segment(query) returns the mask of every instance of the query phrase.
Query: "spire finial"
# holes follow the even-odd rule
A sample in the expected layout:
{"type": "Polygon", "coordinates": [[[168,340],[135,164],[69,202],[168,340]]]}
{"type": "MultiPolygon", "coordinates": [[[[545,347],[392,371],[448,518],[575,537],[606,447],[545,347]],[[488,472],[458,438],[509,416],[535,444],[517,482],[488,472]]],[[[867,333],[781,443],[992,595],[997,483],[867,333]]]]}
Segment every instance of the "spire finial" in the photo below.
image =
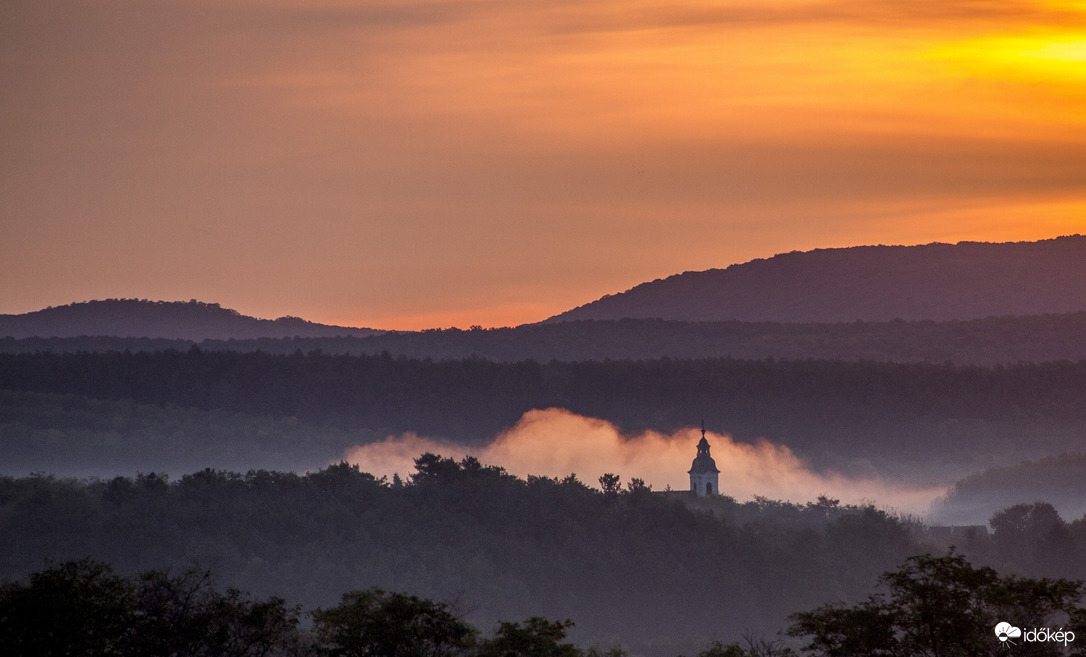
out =
{"type": "Polygon", "coordinates": [[[705,424],[704,419],[702,419],[701,424],[702,439],[703,437],[704,439],[706,430],[705,429],[705,424]]]}

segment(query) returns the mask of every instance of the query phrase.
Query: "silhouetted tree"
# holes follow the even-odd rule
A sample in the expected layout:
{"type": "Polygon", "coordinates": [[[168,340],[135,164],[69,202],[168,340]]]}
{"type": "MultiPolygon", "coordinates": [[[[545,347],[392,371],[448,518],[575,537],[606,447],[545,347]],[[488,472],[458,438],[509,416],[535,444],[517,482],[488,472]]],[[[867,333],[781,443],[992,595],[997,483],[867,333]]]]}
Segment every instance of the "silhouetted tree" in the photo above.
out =
{"type": "Polygon", "coordinates": [[[1056,509],[1047,502],[1037,502],[1032,504],[1018,504],[1005,509],[992,516],[990,523],[993,530],[992,541],[998,563],[1001,567],[1031,575],[1042,575],[1068,567],[1078,562],[1074,540],[1056,509]]]}
{"type": "Polygon", "coordinates": [[[0,644],[6,654],[15,657],[78,655],[126,655],[135,596],[129,583],[113,573],[108,565],[85,559],[54,566],[32,574],[26,584],[15,582],[0,587],[0,644]]]}
{"type": "Polygon", "coordinates": [[[305,644],[298,631],[299,609],[286,607],[282,599],[252,600],[234,588],[222,593],[214,588],[209,574],[193,570],[175,578],[159,571],[148,571],[133,579],[118,577],[108,565],[84,559],[54,566],[32,574],[28,583],[9,583],[0,588],[0,643],[5,655],[33,657],[67,656],[184,657],[267,657],[305,654],[305,644]]]}
{"type": "Polygon", "coordinates": [[[602,491],[607,495],[611,496],[616,495],[621,492],[620,476],[612,473],[606,473],[598,478],[602,491]]]}
{"type": "Polygon", "coordinates": [[[789,648],[783,645],[783,641],[756,638],[750,633],[744,635],[742,644],[738,643],[724,644],[719,641],[714,641],[705,649],[696,657],[792,657],[796,654],[789,648]]]}
{"type": "MultiPolygon", "coordinates": [[[[996,654],[1002,645],[993,632],[998,622],[1007,621],[1022,627],[1044,627],[1054,616],[1082,614],[1077,605],[1084,591],[1082,583],[1063,580],[1038,580],[1001,577],[989,567],[974,568],[961,555],[951,552],[941,558],[928,555],[910,557],[900,569],[884,574],[879,581],[889,589],[887,597],[879,594],[853,607],[830,605],[793,615],[794,624],[789,630],[790,635],[811,637],[805,650],[828,657],[897,657],[917,655],[935,657],[965,657],[996,654]]],[[[1032,643],[1020,646],[1016,654],[1043,655],[1062,655],[1062,644],[1032,643]]]]}
{"type": "Polygon", "coordinates": [[[495,636],[483,642],[478,652],[478,657],[581,657],[581,653],[573,644],[564,642],[567,629],[573,626],[573,622],[568,619],[564,621],[553,621],[540,617],[532,617],[521,623],[501,622],[495,636]]]}
{"type": "Polygon", "coordinates": [[[477,631],[455,615],[448,605],[400,593],[389,593],[377,588],[364,591],[354,591],[344,594],[340,604],[329,609],[318,609],[313,612],[315,628],[322,649],[329,655],[336,657],[455,657],[466,654],[475,646],[477,631]]]}
{"type": "Polygon", "coordinates": [[[297,633],[300,612],[298,608],[288,608],[281,598],[273,597],[266,600],[252,600],[236,589],[231,588],[223,593],[215,589],[210,571],[191,570],[174,578],[160,571],[149,571],[139,576],[136,586],[134,631],[132,639],[133,655],[220,655],[224,657],[261,657],[269,655],[292,655],[301,652],[303,643],[297,633]]]}

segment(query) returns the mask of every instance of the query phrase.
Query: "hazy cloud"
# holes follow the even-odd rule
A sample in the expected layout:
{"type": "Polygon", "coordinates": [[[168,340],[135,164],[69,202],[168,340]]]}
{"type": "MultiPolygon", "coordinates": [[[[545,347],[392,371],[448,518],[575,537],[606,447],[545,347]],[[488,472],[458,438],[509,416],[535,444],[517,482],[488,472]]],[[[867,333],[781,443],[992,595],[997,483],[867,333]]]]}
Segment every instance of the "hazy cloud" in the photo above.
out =
{"type": "MultiPolygon", "coordinates": [[[[526,412],[517,424],[483,447],[469,447],[423,438],[413,434],[391,436],[380,442],[351,448],[344,457],[370,473],[392,477],[395,472],[405,477],[414,471],[413,459],[427,451],[458,459],[470,454],[487,464],[499,465],[517,476],[538,475],[561,477],[573,473],[590,485],[597,486],[597,477],[608,472],[621,475],[624,482],[638,476],[656,489],[689,489],[688,471],[695,454],[701,431],[690,428],[667,434],[651,431],[625,436],[612,423],[554,408],[526,412]]],[[[925,512],[934,498],[944,493],[946,487],[918,487],[872,478],[853,478],[834,473],[815,472],[785,446],[762,440],[753,445],[735,442],[728,435],[706,432],[720,475],[720,491],[744,502],[756,496],[800,502],[812,501],[822,493],[849,503],[873,502],[879,505],[914,512],[925,512]]]]}

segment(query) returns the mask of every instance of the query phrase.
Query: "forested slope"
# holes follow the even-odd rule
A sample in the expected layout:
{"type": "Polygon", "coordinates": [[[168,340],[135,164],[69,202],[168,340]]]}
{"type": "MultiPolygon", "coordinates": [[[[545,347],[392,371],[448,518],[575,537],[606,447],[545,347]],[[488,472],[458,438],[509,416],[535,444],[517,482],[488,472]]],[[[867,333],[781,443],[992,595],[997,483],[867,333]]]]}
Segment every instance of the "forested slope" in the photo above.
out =
{"type": "MultiPolygon", "coordinates": [[[[845,507],[825,498],[800,506],[763,501],[740,504],[725,497],[692,504],[632,484],[603,492],[588,488],[575,477],[517,479],[496,467],[423,455],[410,481],[383,481],[343,464],[306,475],[253,471],[245,475],[205,470],[173,482],[154,474],[100,481],[57,480],[51,477],[0,478],[0,577],[20,577],[52,560],[90,557],[114,564],[122,574],[153,568],[183,572],[195,563],[214,570],[225,583],[262,596],[275,594],[309,608],[334,604],[343,591],[373,587],[456,602],[475,626],[494,627],[496,621],[540,616],[576,619],[573,637],[580,643],[621,644],[636,654],[693,654],[711,639],[737,640],[743,631],[771,635],[787,625],[787,615],[828,602],[858,603],[871,590],[879,574],[914,554],[946,549],[927,542],[923,528],[870,507],[845,507]]],[[[993,519],[994,536],[959,548],[980,563],[996,563],[1004,573],[1074,577],[1086,576],[1076,555],[1086,550],[1086,526],[1081,520],[1067,524],[1042,505],[1007,511],[993,519]]]]}
{"type": "Polygon", "coordinates": [[[251,317],[213,303],[195,301],[175,302],[128,299],[108,299],[74,303],[17,315],[0,315],[0,336],[22,337],[57,337],[106,336],[195,340],[212,339],[242,339],[302,336],[310,337],[363,336],[377,333],[373,329],[342,327],[318,324],[295,317],[282,317],[273,320],[251,317]]]}
{"type": "Polygon", "coordinates": [[[213,340],[181,340],[95,336],[75,338],[0,338],[0,353],[186,350],[194,345],[205,351],[259,351],[282,354],[320,350],[330,354],[377,355],[386,351],[395,356],[452,360],[475,357],[504,362],[561,360],[565,361],[673,358],[700,358],[865,360],[989,365],[1062,360],[1086,360],[1086,311],[1072,314],[989,318],[964,321],[911,321],[830,323],[720,322],[685,322],[647,319],[591,320],[490,329],[449,329],[386,333],[363,337],[311,337],[213,340]]]}
{"type": "MultiPolygon", "coordinates": [[[[191,350],[187,352],[0,355],[0,390],[11,391],[0,408],[0,432],[10,463],[39,443],[43,431],[54,447],[54,466],[66,456],[65,440],[74,445],[88,413],[104,416],[88,425],[104,427],[121,422],[112,439],[102,441],[103,455],[144,451],[138,432],[124,433],[126,418],[155,416],[142,405],[224,413],[238,427],[237,442],[252,444],[259,431],[244,429],[249,417],[276,420],[274,433],[295,435],[298,453],[323,453],[325,461],[341,457],[344,442],[362,442],[408,431],[470,444],[483,444],[532,409],[560,407],[585,416],[609,420],[628,432],[650,429],[666,431],[697,424],[699,419],[746,442],[765,437],[786,445],[818,466],[879,468],[884,474],[915,474],[937,482],[947,475],[957,478],[986,467],[1079,449],[1086,430],[1086,363],[1025,364],[985,368],[947,365],[817,361],[750,361],[722,359],[503,364],[477,359],[437,362],[387,356],[278,355],[191,350]],[[85,404],[74,398],[135,402],[136,407],[85,404]],[[312,437],[281,422],[297,422],[315,430],[312,437]]],[[[187,449],[184,432],[180,432],[176,449],[187,449]]],[[[267,438],[276,450],[286,444],[273,436],[267,438]]],[[[191,418],[183,422],[208,423],[208,419],[191,418]]],[[[56,471],[50,464],[33,469],[56,471]]]]}
{"type": "Polygon", "coordinates": [[[610,295],[558,315],[547,321],[590,319],[655,318],[692,321],[731,320],[801,322],[846,322],[858,320],[941,320],[1086,311],[1086,237],[1075,235],[1034,242],[933,244],[913,246],[865,246],[786,253],[720,269],[684,273],[639,285],[620,294],[610,295]]]}
{"type": "Polygon", "coordinates": [[[607,494],[590,489],[574,478],[520,480],[476,463],[424,458],[413,481],[393,485],[341,464],[306,476],[260,471],[243,475],[206,471],[171,482],[151,474],[91,483],[49,478],[0,479],[0,576],[19,576],[43,566],[46,559],[93,558],[113,563],[123,574],[156,567],[182,570],[194,562],[213,569],[227,583],[260,595],[277,594],[308,607],[332,605],[343,591],[372,586],[457,602],[477,625],[491,628],[497,619],[518,619],[538,615],[577,620],[574,638],[644,648],[657,644],[670,656],[699,649],[712,638],[736,638],[744,629],[775,632],[791,612],[835,599],[857,600],[881,572],[921,548],[910,539],[908,525],[872,508],[737,504],[723,497],[701,513],[642,488],[607,494]]]}

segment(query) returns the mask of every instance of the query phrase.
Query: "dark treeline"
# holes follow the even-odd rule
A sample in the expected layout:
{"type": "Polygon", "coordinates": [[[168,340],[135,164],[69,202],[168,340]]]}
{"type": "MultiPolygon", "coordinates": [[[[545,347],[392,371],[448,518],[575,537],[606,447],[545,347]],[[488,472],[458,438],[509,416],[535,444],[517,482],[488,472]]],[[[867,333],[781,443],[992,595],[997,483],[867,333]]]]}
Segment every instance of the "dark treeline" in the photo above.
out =
{"type": "Polygon", "coordinates": [[[1086,359],[1086,346],[1080,338],[1086,330],[1086,312],[1068,314],[991,318],[957,321],[907,321],[828,323],[727,322],[687,322],[653,319],[591,320],[490,329],[439,329],[414,332],[392,332],[364,337],[321,337],[179,340],[175,339],[101,336],[87,328],[88,336],[76,338],[0,337],[0,352],[13,353],[187,349],[195,344],[204,350],[259,351],[282,354],[320,349],[329,354],[376,355],[386,350],[393,355],[443,360],[479,357],[502,362],[561,360],[565,361],[673,358],[810,359],[954,363],[983,365],[1086,359]]]}
{"type": "Polygon", "coordinates": [[[979,465],[1065,451],[1079,446],[1086,427],[1086,362],[1023,364],[985,368],[948,365],[818,361],[749,361],[730,359],[499,363],[477,359],[437,361],[377,356],[211,352],[195,349],[146,353],[0,354],[0,390],[57,394],[283,418],[341,430],[372,430],[376,436],[407,431],[477,444],[516,422],[526,410],[559,406],[583,415],[611,420],[624,430],[672,430],[701,420],[746,441],[762,436],[784,443],[819,465],[833,464],[832,459],[886,457],[893,468],[922,458],[927,472],[939,469],[925,455],[937,450],[948,464],[958,459],[979,465]]]}
{"type": "Polygon", "coordinates": [[[198,345],[205,349],[210,340],[197,341],[182,339],[142,337],[94,336],[70,337],[38,337],[16,338],[8,336],[0,339],[0,353],[27,353],[46,352],[65,353],[125,351],[137,352],[144,351],[148,352],[173,350],[184,351],[198,345]]]}
{"type": "Polygon", "coordinates": [[[462,620],[448,604],[377,589],[346,592],[338,605],[303,614],[299,606],[288,607],[281,598],[254,599],[237,589],[218,590],[209,571],[190,570],[180,575],[153,569],[128,578],[116,575],[108,564],[86,559],[59,564],[31,574],[26,581],[0,585],[0,643],[9,657],[211,657],[547,657],[620,657],[625,654],[617,647],[604,653],[595,648],[583,651],[563,640],[570,621],[552,621],[537,617],[521,622],[501,622],[492,636],[481,638],[478,630],[462,620]]]}
{"type": "Polygon", "coordinates": [[[265,415],[342,418],[372,426],[404,424],[409,416],[422,428],[441,431],[440,419],[469,414],[480,418],[474,427],[463,417],[457,424],[476,434],[492,433],[531,408],[562,406],[576,412],[611,417],[631,426],[648,426],[643,419],[628,415],[633,407],[680,407],[671,417],[661,418],[665,429],[688,423],[692,408],[732,404],[749,407],[782,402],[871,413],[950,414],[960,417],[1002,418],[1029,415],[1074,419],[1086,418],[1086,361],[1012,365],[987,368],[950,365],[718,359],[584,362],[502,363],[473,358],[454,361],[417,360],[403,357],[330,355],[319,352],[273,355],[264,353],[214,352],[192,349],[148,353],[0,354],[0,388],[162,404],[169,403],[207,409],[219,408],[265,415]],[[477,402],[457,413],[465,400],[477,402]]]}
{"type": "Polygon", "coordinates": [[[829,499],[803,506],[767,502],[740,504],[723,497],[696,511],[667,495],[654,493],[635,483],[605,493],[588,487],[573,477],[519,479],[469,459],[459,462],[424,455],[408,482],[385,482],[344,464],[306,475],[257,471],[244,475],[206,470],[171,482],[155,474],[101,481],[60,480],[45,476],[0,480],[0,577],[22,577],[51,561],[90,557],[113,564],[123,575],[160,567],[179,572],[195,564],[214,570],[226,584],[262,595],[282,595],[291,605],[328,606],[345,590],[379,587],[441,600],[458,600],[474,624],[490,628],[496,621],[539,616],[577,620],[572,636],[580,641],[618,642],[657,654],[691,653],[713,638],[738,638],[743,630],[776,631],[790,612],[835,600],[857,600],[881,572],[924,548],[910,537],[910,524],[870,507],[841,507],[829,499]]]}
{"type": "Polygon", "coordinates": [[[1085,656],[1086,610],[1081,601],[1086,590],[1082,582],[1063,579],[1033,579],[1001,575],[991,568],[974,566],[952,551],[945,556],[919,555],[910,558],[898,569],[880,576],[881,590],[858,605],[833,604],[791,616],[795,623],[788,630],[789,635],[807,637],[803,650],[819,657],[976,657],[1015,654],[1043,657],[1085,656]]]}
{"type": "MultiPolygon", "coordinates": [[[[288,607],[282,598],[255,599],[234,588],[221,592],[209,573],[193,569],[179,575],[153,569],[125,579],[105,564],[86,559],[52,566],[30,575],[25,581],[0,584],[0,644],[11,657],[205,656],[226,657],[627,657],[622,645],[578,647],[565,639],[573,621],[532,617],[520,622],[501,621],[485,635],[463,619],[456,605],[374,588],[345,592],[337,605],[305,612],[298,606],[288,607]]],[[[1086,656],[1081,639],[1086,629],[1086,607],[1081,606],[1086,587],[1079,581],[1002,576],[988,567],[976,567],[951,550],[946,556],[917,555],[879,577],[880,592],[855,605],[831,604],[792,614],[786,634],[794,639],[757,637],[747,632],[741,642],[712,641],[696,657],[795,657],[799,651],[818,657],[893,657],[913,655],[972,657],[1001,654],[1012,645],[1017,653],[1035,657],[1086,656]]]]}
{"type": "MultiPolygon", "coordinates": [[[[342,591],[378,587],[440,600],[457,600],[475,625],[490,628],[499,620],[539,617],[576,619],[572,636],[581,642],[619,643],[651,654],[691,653],[712,639],[734,640],[744,631],[771,634],[785,625],[787,614],[831,602],[859,602],[881,574],[910,555],[933,550],[922,527],[869,507],[842,506],[826,498],[803,505],[759,501],[740,504],[728,498],[693,502],[681,494],[655,494],[633,479],[623,488],[608,477],[605,491],[589,488],[575,477],[519,479],[469,458],[459,462],[424,454],[409,481],[383,481],[342,463],[305,476],[256,470],[245,475],[207,470],[171,481],[154,473],[105,481],[58,480],[52,477],[0,478],[0,577],[21,577],[54,561],[89,557],[114,564],[122,575],[161,567],[180,573],[196,564],[213,570],[229,585],[310,607],[333,605],[342,591]]],[[[1008,571],[1040,576],[1082,576],[1080,555],[1086,554],[1086,523],[1066,523],[1042,504],[1008,509],[993,519],[993,538],[960,547],[973,558],[1008,571]]]]}
{"type": "Polygon", "coordinates": [[[366,357],[334,356],[317,353],[282,356],[261,353],[209,352],[193,349],[184,352],[48,354],[0,355],[0,389],[69,394],[102,399],[130,399],[139,403],[165,404],[284,417],[293,416],[323,424],[410,429],[476,440],[516,421],[523,411],[537,406],[549,396],[541,367],[535,363],[501,364],[475,359],[438,363],[385,356],[366,357]]]}
{"type": "Polygon", "coordinates": [[[139,404],[129,400],[96,399],[82,396],[0,390],[0,474],[23,475],[39,472],[78,477],[107,477],[141,471],[190,473],[210,467],[245,471],[252,469],[291,471],[315,470],[341,458],[349,447],[382,439],[388,434],[376,429],[311,426],[292,417],[273,417],[218,410],[205,410],[171,404],[139,404]]]}

